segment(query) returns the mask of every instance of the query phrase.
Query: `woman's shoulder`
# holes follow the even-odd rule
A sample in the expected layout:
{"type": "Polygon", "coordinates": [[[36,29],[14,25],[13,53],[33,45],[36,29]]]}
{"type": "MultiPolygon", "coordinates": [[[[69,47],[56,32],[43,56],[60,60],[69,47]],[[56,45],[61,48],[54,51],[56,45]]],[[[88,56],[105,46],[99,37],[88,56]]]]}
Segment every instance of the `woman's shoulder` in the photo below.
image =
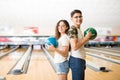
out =
{"type": "Polygon", "coordinates": [[[65,34],[60,38],[67,38],[68,36],[69,35],[65,34]]]}
{"type": "Polygon", "coordinates": [[[66,34],[65,34],[62,36],[62,40],[69,40],[69,36],[66,34]]]}

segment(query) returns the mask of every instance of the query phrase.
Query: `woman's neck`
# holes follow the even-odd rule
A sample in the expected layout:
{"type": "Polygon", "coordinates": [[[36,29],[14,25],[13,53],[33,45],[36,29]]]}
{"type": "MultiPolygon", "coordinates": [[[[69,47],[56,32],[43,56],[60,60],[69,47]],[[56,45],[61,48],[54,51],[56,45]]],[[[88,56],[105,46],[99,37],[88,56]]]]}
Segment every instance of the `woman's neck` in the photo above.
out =
{"type": "Polygon", "coordinates": [[[67,33],[61,33],[61,36],[65,35],[67,33]]]}

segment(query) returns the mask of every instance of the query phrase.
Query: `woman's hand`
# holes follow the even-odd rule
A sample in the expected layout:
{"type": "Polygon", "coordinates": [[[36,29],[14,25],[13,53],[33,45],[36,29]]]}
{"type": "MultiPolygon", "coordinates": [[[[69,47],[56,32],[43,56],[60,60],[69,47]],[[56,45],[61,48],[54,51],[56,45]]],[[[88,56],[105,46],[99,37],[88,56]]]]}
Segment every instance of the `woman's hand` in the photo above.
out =
{"type": "Polygon", "coordinates": [[[48,49],[54,51],[55,51],[56,48],[52,45],[49,45],[48,49]]]}

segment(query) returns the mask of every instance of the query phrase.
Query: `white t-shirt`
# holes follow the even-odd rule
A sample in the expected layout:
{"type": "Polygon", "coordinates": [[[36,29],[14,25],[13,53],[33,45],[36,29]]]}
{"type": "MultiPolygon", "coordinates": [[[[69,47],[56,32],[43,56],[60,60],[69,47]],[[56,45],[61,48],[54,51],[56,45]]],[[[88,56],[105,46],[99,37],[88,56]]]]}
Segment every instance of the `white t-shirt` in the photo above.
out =
{"type": "MultiPolygon", "coordinates": [[[[86,55],[85,50],[83,45],[82,47],[81,47],[77,50],[73,51],[75,50],[71,50],[71,56],[78,58],[85,59],[86,55]]],[[[78,38],[79,40],[83,38],[82,31],[79,29],[77,29],[78,34],[78,38]]]]}
{"type": "MultiPolygon", "coordinates": [[[[66,34],[62,36],[58,39],[58,49],[62,50],[63,45],[64,46],[68,46],[69,48],[69,38],[66,34]]],[[[54,62],[57,63],[63,62],[67,60],[67,57],[63,57],[63,56],[56,52],[55,51],[54,62]]]]}

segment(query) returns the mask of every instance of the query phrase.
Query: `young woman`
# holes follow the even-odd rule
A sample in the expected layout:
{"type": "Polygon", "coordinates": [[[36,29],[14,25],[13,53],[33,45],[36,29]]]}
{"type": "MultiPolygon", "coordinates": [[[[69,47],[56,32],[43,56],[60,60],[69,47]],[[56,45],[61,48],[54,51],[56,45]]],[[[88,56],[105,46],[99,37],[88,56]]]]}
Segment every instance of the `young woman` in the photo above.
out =
{"type": "Polygon", "coordinates": [[[55,52],[54,59],[55,64],[56,68],[56,72],[57,71],[56,73],[58,74],[58,80],[67,80],[67,74],[69,70],[69,64],[67,58],[68,58],[69,46],[69,37],[67,36],[69,28],[69,23],[65,20],[60,20],[57,24],[55,30],[55,36],[58,41],[58,46],[56,49],[53,45],[49,46],[49,49],[54,51],[55,52]]]}
{"type": "Polygon", "coordinates": [[[72,80],[84,80],[85,68],[86,66],[85,57],[86,53],[85,55],[84,45],[89,39],[92,34],[90,32],[88,33],[87,34],[85,37],[83,36],[81,31],[80,28],[81,25],[83,20],[82,16],[82,12],[79,10],[75,10],[71,12],[71,20],[73,23],[73,25],[70,29],[68,34],[70,38],[71,50],[70,58],[69,59],[69,63],[72,73],[72,80]]]}

